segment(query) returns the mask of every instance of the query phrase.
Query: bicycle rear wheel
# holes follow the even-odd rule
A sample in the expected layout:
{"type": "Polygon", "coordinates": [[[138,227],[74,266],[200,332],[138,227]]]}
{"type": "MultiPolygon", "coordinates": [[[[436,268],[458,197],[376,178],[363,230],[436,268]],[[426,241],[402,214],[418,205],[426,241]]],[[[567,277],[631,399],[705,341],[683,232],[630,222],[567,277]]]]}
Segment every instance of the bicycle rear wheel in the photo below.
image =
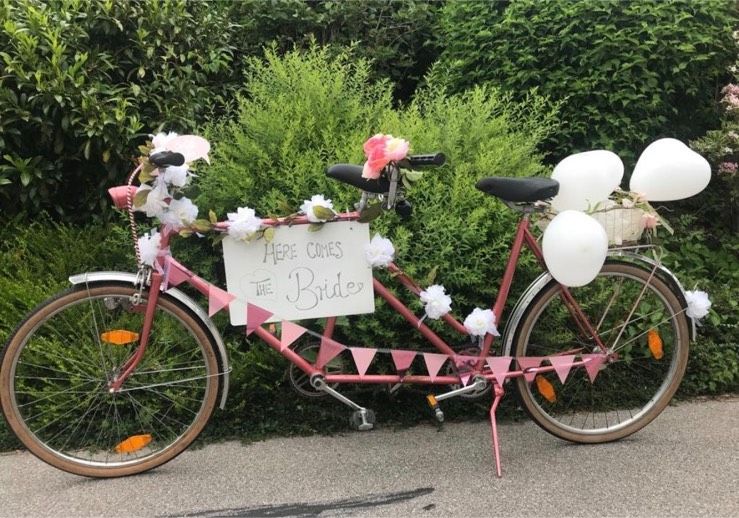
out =
{"type": "Polygon", "coordinates": [[[6,343],[0,362],[0,398],[3,413],[16,436],[33,454],[59,469],[83,476],[114,477],[140,473],[164,464],[186,449],[202,430],[215,407],[218,389],[218,363],[210,336],[189,312],[165,293],[159,296],[146,355],[118,393],[110,393],[108,384],[135,350],[144,317],[144,305],[133,305],[131,296],[136,292],[133,286],[114,283],[98,283],[88,286],[77,286],[43,303],[21,323],[6,343]]]}
{"type": "MultiPolygon", "coordinates": [[[[560,438],[581,443],[598,443],[616,440],[636,432],[654,419],[667,405],[679,386],[687,364],[689,340],[688,322],[679,299],[667,284],[648,270],[628,263],[608,262],[591,284],[570,291],[607,348],[618,355],[616,359],[605,364],[592,384],[584,367],[573,368],[563,385],[555,372],[539,374],[531,384],[522,377],[515,380],[523,407],[540,427],[560,438]]],[[[514,339],[514,355],[519,356],[545,356],[597,352],[593,340],[583,334],[565,305],[557,281],[551,281],[540,293],[525,312],[514,339]]]]}

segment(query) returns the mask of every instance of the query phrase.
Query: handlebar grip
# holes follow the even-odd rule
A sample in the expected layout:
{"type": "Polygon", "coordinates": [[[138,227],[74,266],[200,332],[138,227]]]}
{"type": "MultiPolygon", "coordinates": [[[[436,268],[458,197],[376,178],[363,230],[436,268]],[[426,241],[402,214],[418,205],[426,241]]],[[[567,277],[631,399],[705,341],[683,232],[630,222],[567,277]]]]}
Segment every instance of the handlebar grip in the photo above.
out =
{"type": "Polygon", "coordinates": [[[446,160],[445,154],[438,152],[433,154],[415,155],[411,155],[406,158],[411,166],[440,166],[444,164],[446,160]]]}
{"type": "Polygon", "coordinates": [[[158,167],[179,166],[183,165],[185,162],[185,158],[182,154],[170,151],[160,151],[149,156],[150,163],[158,167]]]}

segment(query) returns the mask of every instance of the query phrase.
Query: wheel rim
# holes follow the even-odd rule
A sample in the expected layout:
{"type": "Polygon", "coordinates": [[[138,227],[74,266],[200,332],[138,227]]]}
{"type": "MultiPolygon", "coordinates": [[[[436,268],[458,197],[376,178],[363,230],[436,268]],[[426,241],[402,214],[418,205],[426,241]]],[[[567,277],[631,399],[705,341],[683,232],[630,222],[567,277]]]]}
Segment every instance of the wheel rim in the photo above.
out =
{"type": "MultiPolygon", "coordinates": [[[[570,434],[590,436],[614,435],[635,427],[644,419],[674,392],[676,385],[673,381],[679,374],[682,354],[680,345],[683,339],[675,308],[658,287],[658,281],[652,280],[638,304],[634,304],[645,282],[641,277],[620,271],[605,271],[592,283],[582,288],[571,289],[573,295],[598,331],[604,344],[618,355],[618,359],[602,367],[592,385],[584,368],[573,368],[563,385],[555,372],[548,373],[531,383],[519,382],[525,398],[549,428],[553,427],[570,434]],[[655,330],[661,342],[662,357],[657,360],[649,345],[650,328],[655,330]],[[634,305],[635,311],[622,333],[620,328],[634,305]],[[549,388],[555,391],[555,401],[549,400],[549,388]],[[594,311],[600,303],[600,311],[594,311]]],[[[555,287],[548,290],[532,317],[534,323],[524,330],[522,356],[546,356],[566,352],[573,354],[593,352],[593,343],[582,339],[563,305],[555,287]],[[568,336],[553,331],[563,327],[568,336]],[[570,321],[568,326],[562,326],[563,317],[570,321]]]]}
{"type": "Polygon", "coordinates": [[[93,468],[124,468],[164,456],[210,412],[206,403],[212,399],[214,368],[203,347],[186,321],[177,314],[178,309],[158,305],[146,355],[118,394],[108,392],[108,381],[130,355],[136,344],[115,344],[103,341],[101,335],[111,330],[133,332],[141,329],[143,313],[133,308],[129,301],[132,291],[123,289],[127,293],[111,292],[88,297],[82,296],[51,311],[29,331],[16,349],[10,370],[9,403],[19,425],[33,444],[25,444],[33,451],[35,445],[53,456],[73,464],[93,468]]]}

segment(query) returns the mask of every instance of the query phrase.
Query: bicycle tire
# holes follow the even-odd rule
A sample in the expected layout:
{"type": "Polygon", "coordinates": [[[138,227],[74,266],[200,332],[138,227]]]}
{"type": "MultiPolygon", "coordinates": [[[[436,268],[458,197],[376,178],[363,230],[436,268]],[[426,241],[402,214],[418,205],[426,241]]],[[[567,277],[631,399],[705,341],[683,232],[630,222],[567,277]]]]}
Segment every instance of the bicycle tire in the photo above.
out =
{"type": "Polygon", "coordinates": [[[45,301],[29,314],[10,336],[0,357],[0,401],[3,413],[12,431],[29,451],[45,462],[64,471],[88,477],[118,477],[142,473],[170,461],[186,449],[205,427],[216,405],[218,389],[218,362],[211,335],[191,312],[164,292],[159,296],[148,346],[141,363],[116,394],[108,390],[108,380],[131,353],[134,343],[116,344],[112,335],[101,336],[107,331],[120,330],[138,332],[143,318],[142,305],[133,306],[131,297],[138,291],[130,284],[102,282],[76,286],[45,301]]]}
{"type": "MultiPolygon", "coordinates": [[[[604,345],[618,353],[618,358],[605,364],[591,383],[584,368],[573,368],[563,385],[555,372],[542,374],[529,384],[523,377],[515,379],[521,405],[538,426],[559,438],[578,443],[600,443],[614,441],[634,433],[648,424],[660,414],[674,395],[683,377],[688,360],[689,332],[687,319],[680,299],[668,284],[648,270],[630,263],[609,260],[592,283],[570,291],[604,341],[604,345]],[[650,344],[652,330],[657,338],[650,344]],[[630,307],[636,308],[629,319],[630,307]],[[640,300],[637,295],[646,286],[640,300]]],[[[593,340],[584,338],[562,302],[559,284],[554,280],[547,284],[527,308],[515,335],[513,348],[515,356],[543,356],[594,352],[593,340]]]]}

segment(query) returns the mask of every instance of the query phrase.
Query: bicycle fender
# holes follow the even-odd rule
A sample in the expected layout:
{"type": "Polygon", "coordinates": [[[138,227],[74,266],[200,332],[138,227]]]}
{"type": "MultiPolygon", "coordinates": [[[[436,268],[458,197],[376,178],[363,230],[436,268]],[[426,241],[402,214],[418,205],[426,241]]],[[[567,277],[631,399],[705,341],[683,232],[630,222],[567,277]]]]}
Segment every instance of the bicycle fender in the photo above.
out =
{"type": "MultiPolygon", "coordinates": [[[[510,356],[516,329],[532,301],[548,284],[553,278],[549,272],[545,272],[535,279],[527,288],[517,301],[506,324],[502,337],[502,356],[510,356]]],[[[656,274],[671,287],[679,299],[683,308],[687,308],[687,303],[684,288],[672,271],[647,256],[624,250],[614,250],[609,252],[606,262],[629,262],[639,264],[650,270],[656,266],[657,268],[656,274]]],[[[690,332],[690,339],[694,342],[696,335],[696,324],[692,318],[686,317],[691,321],[690,332]]]]}
{"type": "MultiPolygon", "coordinates": [[[[229,385],[229,376],[231,369],[229,363],[228,354],[222,338],[218,330],[203,308],[194,300],[183,292],[175,288],[170,288],[166,292],[192,312],[196,318],[200,321],[211,335],[215,344],[221,372],[219,376],[221,393],[219,408],[224,409],[228,395],[229,385]]],[[[88,272],[70,276],[69,281],[74,285],[102,282],[107,281],[122,282],[136,284],[137,277],[136,273],[109,271],[101,272],[88,272]]]]}

